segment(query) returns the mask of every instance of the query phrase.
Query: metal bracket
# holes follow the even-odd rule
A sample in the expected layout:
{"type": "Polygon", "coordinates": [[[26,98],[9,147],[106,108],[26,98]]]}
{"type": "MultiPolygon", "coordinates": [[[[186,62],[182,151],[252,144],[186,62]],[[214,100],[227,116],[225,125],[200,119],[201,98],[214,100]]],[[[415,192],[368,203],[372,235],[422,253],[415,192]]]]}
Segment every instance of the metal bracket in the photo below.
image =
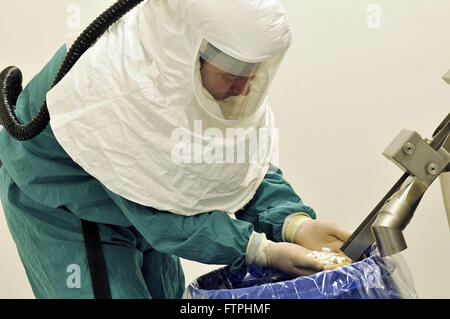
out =
{"type": "MultiPolygon", "coordinates": [[[[434,132],[432,141],[422,140],[419,135],[415,132],[408,131],[400,133],[398,138],[395,139],[388,148],[386,154],[388,157],[393,159],[396,164],[406,171],[351,235],[341,248],[342,252],[355,261],[360,260],[366,250],[374,243],[375,239],[372,232],[372,227],[380,211],[387,202],[401,187],[411,175],[408,169],[411,166],[406,155],[413,157],[413,154],[417,152],[417,158],[413,160],[412,171],[418,170],[424,172],[428,175],[425,179],[431,182],[439,175],[445,163],[440,163],[437,168],[433,169],[433,165],[429,167],[430,175],[427,169],[428,160],[432,158],[438,162],[444,157],[446,158],[448,163],[450,150],[450,112],[434,132]],[[410,143],[415,147],[413,148],[409,145],[405,146],[406,143],[410,143]],[[422,166],[419,165],[420,161],[422,161],[422,166]],[[428,149],[431,148],[434,153],[428,149]],[[419,152],[416,151],[419,147],[419,152]],[[402,152],[407,154],[400,154],[402,152]]],[[[447,165],[446,170],[450,170],[450,164],[447,165]]],[[[429,187],[425,183],[420,180],[425,187],[429,187]]]]}
{"type": "MultiPolygon", "coordinates": [[[[434,149],[416,132],[408,130],[402,130],[383,152],[383,155],[392,161],[404,171],[416,176],[422,183],[428,187],[439,175],[447,166],[450,162],[450,155],[445,146],[445,141],[443,146],[437,150],[434,149]]],[[[447,144],[449,139],[447,138],[447,144]]]]}
{"type": "Polygon", "coordinates": [[[450,84],[450,69],[443,77],[444,81],[449,84],[450,84]]]}

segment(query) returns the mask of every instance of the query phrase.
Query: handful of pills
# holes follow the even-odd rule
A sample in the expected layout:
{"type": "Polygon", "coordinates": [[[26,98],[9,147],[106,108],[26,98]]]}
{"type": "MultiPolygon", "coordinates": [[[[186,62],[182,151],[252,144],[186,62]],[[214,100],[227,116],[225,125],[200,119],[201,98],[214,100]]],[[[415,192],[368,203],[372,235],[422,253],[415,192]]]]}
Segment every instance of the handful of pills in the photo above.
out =
{"type": "Polygon", "coordinates": [[[325,265],[332,265],[341,266],[348,265],[352,263],[351,259],[341,253],[337,253],[331,252],[331,249],[326,247],[322,247],[320,251],[311,251],[313,252],[307,254],[307,256],[315,258],[325,265]]]}

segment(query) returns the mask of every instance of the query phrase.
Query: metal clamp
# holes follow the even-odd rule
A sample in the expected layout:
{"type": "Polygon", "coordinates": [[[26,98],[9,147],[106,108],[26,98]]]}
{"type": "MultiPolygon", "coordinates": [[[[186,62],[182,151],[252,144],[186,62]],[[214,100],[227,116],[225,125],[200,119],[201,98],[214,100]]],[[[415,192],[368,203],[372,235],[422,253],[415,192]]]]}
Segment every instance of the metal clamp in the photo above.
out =
{"type": "Polygon", "coordinates": [[[446,83],[450,84],[450,69],[449,72],[448,70],[444,76],[443,75],[443,79],[446,83]]]}
{"type": "Polygon", "coordinates": [[[364,220],[340,249],[353,260],[359,260],[376,239],[381,255],[386,256],[402,250],[406,248],[406,243],[401,233],[409,222],[424,193],[429,186],[442,172],[450,170],[450,112],[434,132],[432,141],[424,140],[415,132],[403,130],[385,150],[384,155],[390,159],[403,170],[406,171],[364,220]]]}
{"type": "Polygon", "coordinates": [[[392,161],[404,171],[416,176],[422,183],[428,187],[439,175],[447,166],[450,162],[450,156],[449,152],[450,148],[450,141],[448,137],[445,143],[437,150],[433,149],[417,132],[408,130],[402,130],[383,152],[383,155],[392,161]]]}

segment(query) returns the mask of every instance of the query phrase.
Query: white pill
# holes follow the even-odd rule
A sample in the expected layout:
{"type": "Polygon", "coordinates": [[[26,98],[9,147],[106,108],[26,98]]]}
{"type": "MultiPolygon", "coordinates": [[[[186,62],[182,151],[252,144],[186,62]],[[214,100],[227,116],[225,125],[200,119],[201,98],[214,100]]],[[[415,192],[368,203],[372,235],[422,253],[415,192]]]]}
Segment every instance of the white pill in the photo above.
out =
{"type": "Polygon", "coordinates": [[[320,249],[324,252],[331,252],[331,249],[327,247],[323,247],[320,249]]]}

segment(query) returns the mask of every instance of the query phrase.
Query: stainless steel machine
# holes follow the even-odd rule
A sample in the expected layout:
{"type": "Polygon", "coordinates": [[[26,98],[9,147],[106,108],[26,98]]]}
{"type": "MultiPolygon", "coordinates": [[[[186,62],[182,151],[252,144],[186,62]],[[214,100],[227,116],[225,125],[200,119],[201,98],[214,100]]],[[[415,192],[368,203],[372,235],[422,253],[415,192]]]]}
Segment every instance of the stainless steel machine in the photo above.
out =
{"type": "MultiPolygon", "coordinates": [[[[402,232],[410,221],[425,192],[433,182],[439,177],[448,220],[450,224],[450,112],[435,131],[431,140],[422,138],[416,131],[402,130],[388,146],[382,154],[392,161],[405,172],[401,177],[354,232],[349,239],[340,249],[354,261],[360,260],[364,255],[365,251],[376,241],[381,256],[388,256],[399,252],[407,248],[406,242],[402,232]]],[[[450,70],[442,78],[450,85],[450,70]]]]}

